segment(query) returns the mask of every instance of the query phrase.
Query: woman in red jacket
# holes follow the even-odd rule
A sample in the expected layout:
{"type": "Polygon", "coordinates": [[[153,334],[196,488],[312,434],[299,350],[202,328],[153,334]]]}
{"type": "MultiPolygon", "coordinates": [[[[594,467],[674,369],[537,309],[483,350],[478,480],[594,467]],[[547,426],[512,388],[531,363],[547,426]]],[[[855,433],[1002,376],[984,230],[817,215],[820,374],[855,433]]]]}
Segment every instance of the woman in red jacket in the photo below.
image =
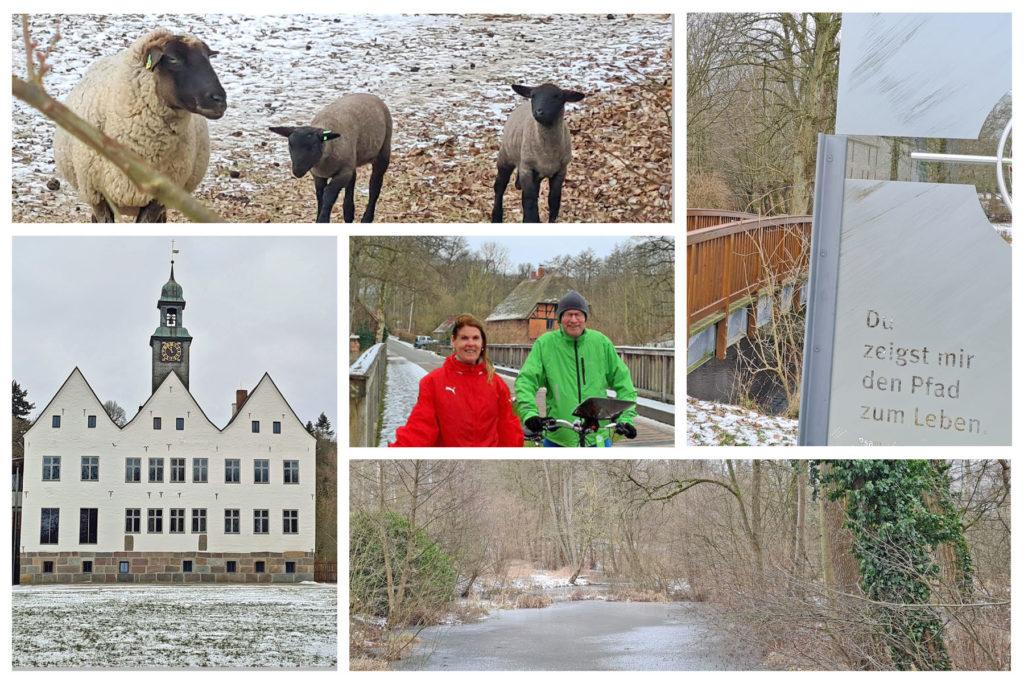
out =
{"type": "Polygon", "coordinates": [[[522,427],[514,412],[509,389],[503,379],[495,376],[494,368],[486,354],[486,336],[482,322],[470,315],[458,316],[453,328],[451,340],[453,352],[440,367],[427,374],[420,382],[418,399],[405,425],[396,430],[395,440],[390,446],[406,447],[521,447],[524,441],[522,427]]]}

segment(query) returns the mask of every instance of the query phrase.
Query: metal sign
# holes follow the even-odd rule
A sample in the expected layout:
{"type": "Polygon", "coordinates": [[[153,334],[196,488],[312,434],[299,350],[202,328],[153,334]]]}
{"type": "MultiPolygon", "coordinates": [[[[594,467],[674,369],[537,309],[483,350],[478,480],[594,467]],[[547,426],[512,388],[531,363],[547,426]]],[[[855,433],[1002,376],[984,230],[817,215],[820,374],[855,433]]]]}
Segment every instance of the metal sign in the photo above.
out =
{"type": "MultiPolygon", "coordinates": [[[[845,179],[846,136],[820,136],[819,143],[799,443],[803,445],[1011,445],[1011,364],[1010,247],[985,219],[974,186],[845,179]]],[[[848,133],[918,137],[977,137],[985,118],[1009,88],[1010,15],[844,15],[836,130],[848,133]]],[[[1003,163],[1003,141],[991,163],[1003,163]]],[[[933,161],[961,163],[965,160],[944,158],[933,161]]]]}

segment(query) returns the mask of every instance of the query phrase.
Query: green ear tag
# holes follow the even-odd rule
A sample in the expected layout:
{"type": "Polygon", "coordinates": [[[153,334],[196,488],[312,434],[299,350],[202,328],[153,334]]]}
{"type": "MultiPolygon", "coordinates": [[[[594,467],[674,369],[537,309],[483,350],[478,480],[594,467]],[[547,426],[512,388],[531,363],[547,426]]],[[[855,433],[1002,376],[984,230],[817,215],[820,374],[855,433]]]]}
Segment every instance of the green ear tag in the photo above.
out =
{"type": "Polygon", "coordinates": [[[333,132],[329,130],[325,130],[322,135],[323,136],[323,140],[322,141],[326,142],[328,139],[328,135],[332,133],[333,132]]]}
{"type": "Polygon", "coordinates": [[[152,54],[148,54],[147,56],[147,60],[145,66],[146,70],[152,70],[153,67],[152,54]]]}

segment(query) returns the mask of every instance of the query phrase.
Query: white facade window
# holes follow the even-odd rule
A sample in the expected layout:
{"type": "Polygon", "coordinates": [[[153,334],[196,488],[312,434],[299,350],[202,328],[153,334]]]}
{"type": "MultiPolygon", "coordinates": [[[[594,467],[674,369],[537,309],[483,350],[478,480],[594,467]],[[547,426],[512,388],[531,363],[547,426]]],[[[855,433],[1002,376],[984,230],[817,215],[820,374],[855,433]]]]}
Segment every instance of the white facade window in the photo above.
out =
{"type": "Polygon", "coordinates": [[[193,458],[193,476],[192,481],[196,483],[206,483],[208,480],[208,458],[193,458]]]}
{"type": "Polygon", "coordinates": [[[141,458],[133,457],[125,459],[125,481],[131,483],[137,483],[141,481],[141,458]]]}
{"type": "Polygon", "coordinates": [[[97,544],[98,508],[80,508],[80,529],[79,544],[97,544]]]}
{"type": "Polygon", "coordinates": [[[163,482],[164,478],[164,458],[149,458],[149,482],[163,482]]]}
{"type": "Polygon", "coordinates": [[[175,420],[175,429],[178,431],[184,431],[185,422],[183,417],[177,417],[175,420]]]}
{"type": "Polygon", "coordinates": [[[162,417],[153,417],[153,430],[162,430],[162,417]]]}
{"type": "Polygon", "coordinates": [[[236,534],[240,533],[240,511],[237,509],[225,509],[225,515],[224,534],[236,534]]]}
{"type": "Polygon", "coordinates": [[[88,415],[87,418],[87,428],[91,429],[96,428],[96,415],[88,415]]]}
{"type": "Polygon", "coordinates": [[[125,534],[136,534],[141,533],[141,509],[137,508],[129,508],[125,510],[125,534]]]}
{"type": "Polygon", "coordinates": [[[205,508],[194,508],[192,511],[192,533],[198,533],[203,534],[207,533],[207,512],[205,508]]]}
{"type": "Polygon", "coordinates": [[[163,509],[148,509],[147,526],[148,533],[163,533],[163,509]]]}
{"type": "Polygon", "coordinates": [[[178,509],[172,508],[170,511],[170,527],[169,529],[170,533],[185,533],[185,509],[178,509]]]}
{"type": "Polygon", "coordinates": [[[225,477],[224,479],[225,483],[240,483],[240,459],[225,459],[225,477]]]}
{"type": "Polygon", "coordinates": [[[285,460],[283,463],[283,480],[285,484],[299,484],[299,460],[285,460]]]}
{"type": "Polygon", "coordinates": [[[298,510],[283,510],[283,533],[288,534],[298,534],[298,510]]]}
{"type": "Polygon", "coordinates": [[[59,536],[59,508],[41,508],[41,521],[40,544],[57,544],[59,536]]]}
{"type": "Polygon", "coordinates": [[[99,465],[98,456],[81,456],[81,481],[99,481],[99,465]]]}
{"type": "Polygon", "coordinates": [[[267,484],[270,480],[270,468],[268,459],[254,459],[254,483],[261,484],[267,484]]]}
{"type": "Polygon", "coordinates": [[[269,534],[269,510],[263,509],[256,509],[254,512],[254,534],[269,534]]]}
{"type": "Polygon", "coordinates": [[[185,458],[170,458],[170,482],[175,483],[181,483],[186,481],[185,476],[185,458]]]}
{"type": "Polygon", "coordinates": [[[279,421],[274,421],[272,424],[272,430],[274,434],[280,434],[281,432],[281,422],[279,421]]]}
{"type": "Polygon", "coordinates": [[[43,466],[42,479],[45,481],[60,481],[60,474],[61,456],[43,456],[43,466]]]}
{"type": "Polygon", "coordinates": [[[53,415],[51,421],[51,428],[60,428],[61,424],[61,415],[53,415]]]}

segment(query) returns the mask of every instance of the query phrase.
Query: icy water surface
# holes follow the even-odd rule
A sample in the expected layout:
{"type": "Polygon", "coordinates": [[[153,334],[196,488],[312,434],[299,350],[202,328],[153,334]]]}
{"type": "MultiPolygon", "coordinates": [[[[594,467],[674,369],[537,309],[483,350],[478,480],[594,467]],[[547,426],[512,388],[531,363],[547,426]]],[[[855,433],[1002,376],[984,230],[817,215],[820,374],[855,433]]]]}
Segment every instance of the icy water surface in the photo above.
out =
{"type": "Polygon", "coordinates": [[[394,664],[396,669],[413,670],[742,670],[754,668],[756,661],[714,627],[707,605],[692,603],[643,603],[579,601],[558,603],[543,609],[497,610],[482,622],[426,628],[419,635],[420,643],[411,656],[394,664]]]}

